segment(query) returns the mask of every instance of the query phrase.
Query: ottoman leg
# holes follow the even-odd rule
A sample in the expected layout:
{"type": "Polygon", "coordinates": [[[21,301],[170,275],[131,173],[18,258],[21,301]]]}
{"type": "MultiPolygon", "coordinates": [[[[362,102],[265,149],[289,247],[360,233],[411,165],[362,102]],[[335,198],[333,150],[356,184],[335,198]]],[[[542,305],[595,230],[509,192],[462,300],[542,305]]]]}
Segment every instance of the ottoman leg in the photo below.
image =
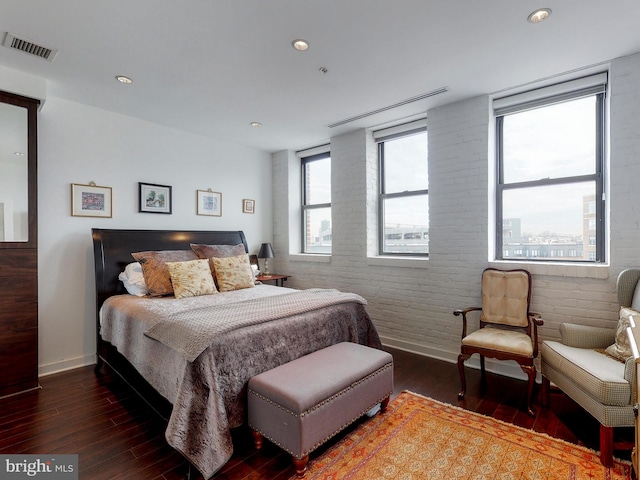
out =
{"type": "Polygon", "coordinates": [[[380,407],[380,412],[382,413],[386,412],[390,399],[390,397],[387,397],[381,402],[380,407]]]}
{"type": "Polygon", "coordinates": [[[295,457],[293,457],[293,462],[296,469],[296,474],[298,478],[303,478],[305,475],[307,469],[307,465],[309,458],[310,457],[307,455],[299,459],[295,457]]]}
{"type": "Polygon", "coordinates": [[[263,438],[262,434],[255,430],[252,430],[252,432],[254,440],[255,448],[257,449],[261,449],[263,445],[263,438]]]}

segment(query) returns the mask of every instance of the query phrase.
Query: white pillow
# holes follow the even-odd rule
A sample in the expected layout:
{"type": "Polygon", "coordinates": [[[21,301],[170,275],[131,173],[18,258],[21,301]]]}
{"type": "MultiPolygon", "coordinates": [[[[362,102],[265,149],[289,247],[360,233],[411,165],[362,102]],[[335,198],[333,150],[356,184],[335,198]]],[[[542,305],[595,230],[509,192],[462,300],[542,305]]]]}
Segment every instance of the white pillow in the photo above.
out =
{"type": "Polygon", "coordinates": [[[118,278],[123,284],[129,294],[137,296],[146,296],[148,292],[144,278],[141,264],[138,262],[134,262],[127,265],[124,271],[119,274],[118,278]]]}
{"type": "Polygon", "coordinates": [[[254,278],[258,275],[260,275],[260,271],[258,265],[252,264],[251,265],[252,276],[254,283],[259,284],[260,282],[254,278]]]}

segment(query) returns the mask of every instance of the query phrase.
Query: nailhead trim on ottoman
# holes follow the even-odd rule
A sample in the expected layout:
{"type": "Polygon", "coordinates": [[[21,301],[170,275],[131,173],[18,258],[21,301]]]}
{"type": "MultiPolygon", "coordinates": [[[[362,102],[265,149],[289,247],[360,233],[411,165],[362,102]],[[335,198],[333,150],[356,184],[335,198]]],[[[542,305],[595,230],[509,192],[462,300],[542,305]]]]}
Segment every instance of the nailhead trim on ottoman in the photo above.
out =
{"type": "Polygon", "coordinates": [[[317,351],[254,377],[248,383],[248,424],[253,429],[257,448],[261,447],[262,435],[292,455],[298,476],[304,476],[309,453],[362,416],[377,404],[382,403],[383,411],[393,391],[393,358],[389,353],[354,343],[343,342],[317,351]]]}

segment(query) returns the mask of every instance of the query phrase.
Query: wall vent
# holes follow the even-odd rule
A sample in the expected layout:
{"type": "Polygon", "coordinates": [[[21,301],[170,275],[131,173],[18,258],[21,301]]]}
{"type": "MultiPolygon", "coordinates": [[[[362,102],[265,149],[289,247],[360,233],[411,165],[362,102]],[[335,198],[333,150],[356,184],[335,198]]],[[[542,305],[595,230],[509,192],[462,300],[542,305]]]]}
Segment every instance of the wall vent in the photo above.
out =
{"type": "Polygon", "coordinates": [[[58,52],[58,49],[49,48],[19,37],[11,33],[7,32],[3,42],[3,46],[42,58],[51,62],[53,61],[58,52]]]}
{"type": "Polygon", "coordinates": [[[380,113],[402,106],[418,101],[440,94],[444,93],[448,91],[448,87],[442,87],[435,90],[413,97],[401,101],[397,103],[355,116],[327,125],[330,129],[339,126],[358,120],[380,113]]]}

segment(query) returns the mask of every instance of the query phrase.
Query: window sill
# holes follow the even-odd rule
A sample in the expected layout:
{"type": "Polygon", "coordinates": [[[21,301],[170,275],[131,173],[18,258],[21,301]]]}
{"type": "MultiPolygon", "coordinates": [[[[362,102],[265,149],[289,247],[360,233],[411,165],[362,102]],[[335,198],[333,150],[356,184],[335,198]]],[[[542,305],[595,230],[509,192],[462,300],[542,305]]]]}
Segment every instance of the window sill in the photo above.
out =
{"type": "Polygon", "coordinates": [[[528,270],[532,275],[551,276],[581,278],[608,279],[609,275],[609,265],[605,264],[581,264],[559,263],[529,262],[523,261],[503,260],[505,261],[493,261],[489,262],[489,267],[500,268],[522,268],[528,270]]]}
{"type": "Polygon", "coordinates": [[[289,260],[293,262],[299,262],[320,263],[331,263],[331,255],[325,254],[289,254],[289,260]]]}
{"type": "Polygon", "coordinates": [[[407,257],[385,256],[376,256],[374,257],[367,257],[367,264],[374,266],[386,266],[410,268],[427,268],[428,264],[428,257],[407,257]]]}

